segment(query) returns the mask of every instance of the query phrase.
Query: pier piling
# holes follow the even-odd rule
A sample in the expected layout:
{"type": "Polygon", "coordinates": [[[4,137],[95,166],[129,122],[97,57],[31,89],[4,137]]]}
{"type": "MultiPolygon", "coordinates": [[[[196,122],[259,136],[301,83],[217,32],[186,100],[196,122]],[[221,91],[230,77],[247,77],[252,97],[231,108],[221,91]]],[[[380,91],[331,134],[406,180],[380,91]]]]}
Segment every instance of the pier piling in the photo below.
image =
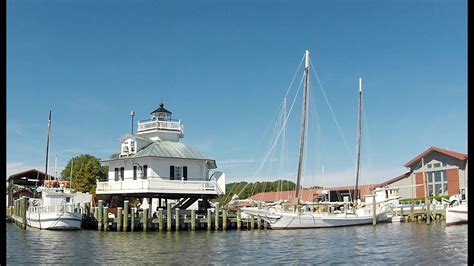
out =
{"type": "Polygon", "coordinates": [[[131,227],[130,225],[131,232],[133,232],[135,228],[135,222],[136,208],[134,207],[132,208],[131,209],[131,227]]]}
{"type": "Polygon", "coordinates": [[[226,230],[227,226],[227,212],[224,208],[222,211],[222,230],[226,230]]]}
{"type": "Polygon", "coordinates": [[[373,199],[373,219],[372,223],[375,227],[377,221],[376,208],[376,198],[374,194],[373,199]]]}
{"type": "Polygon", "coordinates": [[[237,224],[237,230],[240,230],[241,228],[241,213],[239,210],[237,213],[237,220],[236,218],[237,222],[236,222],[237,224]]]}
{"type": "Polygon", "coordinates": [[[128,231],[129,217],[129,202],[130,201],[126,200],[124,202],[124,212],[123,227],[123,231],[127,232],[128,231]]]}
{"type": "Polygon", "coordinates": [[[104,231],[108,231],[109,227],[108,220],[108,207],[104,207],[103,214],[103,229],[104,231]]]}
{"type": "Polygon", "coordinates": [[[196,228],[196,215],[195,210],[191,210],[191,229],[193,232],[196,228]]]}
{"type": "Polygon", "coordinates": [[[159,231],[163,231],[163,210],[164,209],[160,208],[158,210],[158,229],[159,231]]]}
{"type": "Polygon", "coordinates": [[[175,230],[178,231],[179,231],[180,227],[180,217],[179,219],[180,210],[181,209],[177,208],[175,210],[175,230]]]}
{"type": "Polygon", "coordinates": [[[172,221],[171,212],[171,203],[167,203],[166,216],[167,214],[167,230],[168,232],[171,231],[171,225],[172,221]]]}
{"type": "Polygon", "coordinates": [[[211,230],[211,210],[209,207],[207,210],[207,230],[211,230]]]}
{"type": "Polygon", "coordinates": [[[117,231],[121,231],[122,229],[122,207],[118,207],[117,210],[117,231]]]}
{"type": "Polygon", "coordinates": [[[98,223],[98,230],[102,230],[103,216],[103,200],[98,200],[98,219],[97,217],[98,223]]]}
{"type": "Polygon", "coordinates": [[[219,230],[219,210],[220,212],[219,207],[219,203],[217,203],[219,202],[215,203],[215,229],[216,231],[219,230]]]}

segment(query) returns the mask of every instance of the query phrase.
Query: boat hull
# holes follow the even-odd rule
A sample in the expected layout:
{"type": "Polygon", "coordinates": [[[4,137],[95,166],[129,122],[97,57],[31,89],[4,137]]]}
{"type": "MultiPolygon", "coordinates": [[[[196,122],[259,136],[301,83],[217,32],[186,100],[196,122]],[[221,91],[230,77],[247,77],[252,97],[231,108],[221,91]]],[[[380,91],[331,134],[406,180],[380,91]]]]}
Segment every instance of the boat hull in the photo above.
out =
{"type": "Polygon", "coordinates": [[[27,212],[27,225],[34,228],[52,230],[77,230],[81,229],[82,218],[82,214],[74,212],[52,213],[41,213],[27,212]]]}
{"type": "MultiPolygon", "coordinates": [[[[247,209],[242,211],[247,214],[256,216],[267,222],[273,230],[299,229],[322,228],[335,227],[350,226],[372,224],[373,222],[373,215],[341,214],[325,214],[306,212],[299,213],[289,212],[274,212],[265,210],[247,209]]],[[[389,222],[389,219],[384,212],[377,215],[377,222],[389,222]]]]}
{"type": "Polygon", "coordinates": [[[467,213],[467,204],[460,204],[462,205],[455,206],[447,209],[446,212],[446,224],[447,226],[459,224],[464,224],[468,222],[467,213]]]}

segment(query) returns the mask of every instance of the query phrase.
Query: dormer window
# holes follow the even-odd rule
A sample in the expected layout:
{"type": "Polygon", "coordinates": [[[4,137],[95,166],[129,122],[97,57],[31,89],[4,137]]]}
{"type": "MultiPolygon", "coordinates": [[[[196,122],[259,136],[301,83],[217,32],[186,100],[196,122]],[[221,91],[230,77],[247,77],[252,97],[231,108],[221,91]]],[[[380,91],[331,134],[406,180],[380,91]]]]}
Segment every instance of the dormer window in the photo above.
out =
{"type": "Polygon", "coordinates": [[[122,150],[121,155],[127,155],[136,153],[136,142],[133,140],[129,140],[122,143],[122,150]]]}
{"type": "Polygon", "coordinates": [[[130,153],[135,153],[135,141],[130,141],[130,153]]]}

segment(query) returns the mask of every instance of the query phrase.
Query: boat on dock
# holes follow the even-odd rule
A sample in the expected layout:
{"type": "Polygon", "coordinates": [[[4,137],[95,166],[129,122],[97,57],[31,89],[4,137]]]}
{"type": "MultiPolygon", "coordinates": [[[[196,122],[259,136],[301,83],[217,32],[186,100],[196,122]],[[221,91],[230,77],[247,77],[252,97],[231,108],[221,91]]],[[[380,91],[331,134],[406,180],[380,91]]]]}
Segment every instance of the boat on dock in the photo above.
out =
{"type": "Polygon", "coordinates": [[[460,224],[466,224],[468,221],[468,211],[467,194],[462,193],[464,192],[467,193],[467,189],[463,190],[459,193],[459,194],[451,196],[450,199],[452,199],[453,197],[452,203],[446,210],[446,224],[447,226],[460,224]]]}
{"type": "MultiPolygon", "coordinates": [[[[74,206],[74,193],[72,193],[71,189],[66,188],[64,183],[62,184],[56,180],[45,181],[45,186],[36,188],[35,194],[40,193],[42,197],[38,198],[31,198],[29,201],[29,206],[26,211],[26,223],[28,226],[40,229],[63,230],[76,230],[81,228],[82,218],[82,214],[79,206],[74,206]]],[[[48,133],[46,149],[46,169],[45,173],[48,177],[48,158],[50,138],[51,128],[51,111],[50,109],[48,123],[48,133]]]]}
{"type": "Polygon", "coordinates": [[[74,204],[74,193],[71,193],[70,189],[66,189],[63,187],[58,188],[41,188],[41,199],[30,199],[30,205],[27,210],[26,215],[26,220],[28,226],[40,229],[59,230],[76,230],[81,229],[82,215],[80,207],[74,204]]]}
{"type": "MultiPolygon", "coordinates": [[[[315,212],[311,207],[309,211],[300,200],[300,185],[305,143],[305,134],[308,106],[307,106],[309,90],[309,69],[310,63],[308,50],[306,50],[305,57],[303,102],[301,123],[299,155],[295,196],[295,203],[284,205],[264,206],[241,208],[241,211],[246,215],[256,216],[268,223],[271,229],[299,229],[347,226],[371,224],[374,222],[389,222],[388,214],[389,208],[388,204],[379,203],[375,200],[372,203],[360,204],[359,195],[357,195],[360,169],[361,120],[362,100],[362,79],[359,79],[359,107],[358,154],[356,170],[355,195],[352,209],[349,207],[350,203],[348,202],[345,211],[340,213],[332,212],[315,212]]],[[[374,199],[377,197],[373,195],[374,199]]]]}

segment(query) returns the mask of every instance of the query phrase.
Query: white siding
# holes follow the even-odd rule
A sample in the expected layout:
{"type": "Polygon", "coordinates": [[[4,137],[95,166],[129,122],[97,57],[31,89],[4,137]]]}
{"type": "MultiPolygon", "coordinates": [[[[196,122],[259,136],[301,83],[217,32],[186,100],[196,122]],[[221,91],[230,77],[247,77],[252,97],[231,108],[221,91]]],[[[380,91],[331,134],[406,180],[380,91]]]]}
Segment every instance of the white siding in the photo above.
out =
{"type": "MultiPolygon", "coordinates": [[[[163,158],[145,157],[143,158],[133,158],[135,159],[126,158],[108,162],[109,168],[109,172],[108,181],[115,181],[115,168],[124,167],[124,180],[133,180],[133,163],[137,163],[142,166],[147,164],[148,168],[147,178],[161,178],[169,181],[170,171],[170,165],[179,166],[187,166],[187,175],[189,181],[203,181],[207,180],[207,175],[208,171],[206,161],[204,160],[177,159],[171,158],[163,158]]],[[[141,177],[136,178],[141,180],[141,177]]]]}

